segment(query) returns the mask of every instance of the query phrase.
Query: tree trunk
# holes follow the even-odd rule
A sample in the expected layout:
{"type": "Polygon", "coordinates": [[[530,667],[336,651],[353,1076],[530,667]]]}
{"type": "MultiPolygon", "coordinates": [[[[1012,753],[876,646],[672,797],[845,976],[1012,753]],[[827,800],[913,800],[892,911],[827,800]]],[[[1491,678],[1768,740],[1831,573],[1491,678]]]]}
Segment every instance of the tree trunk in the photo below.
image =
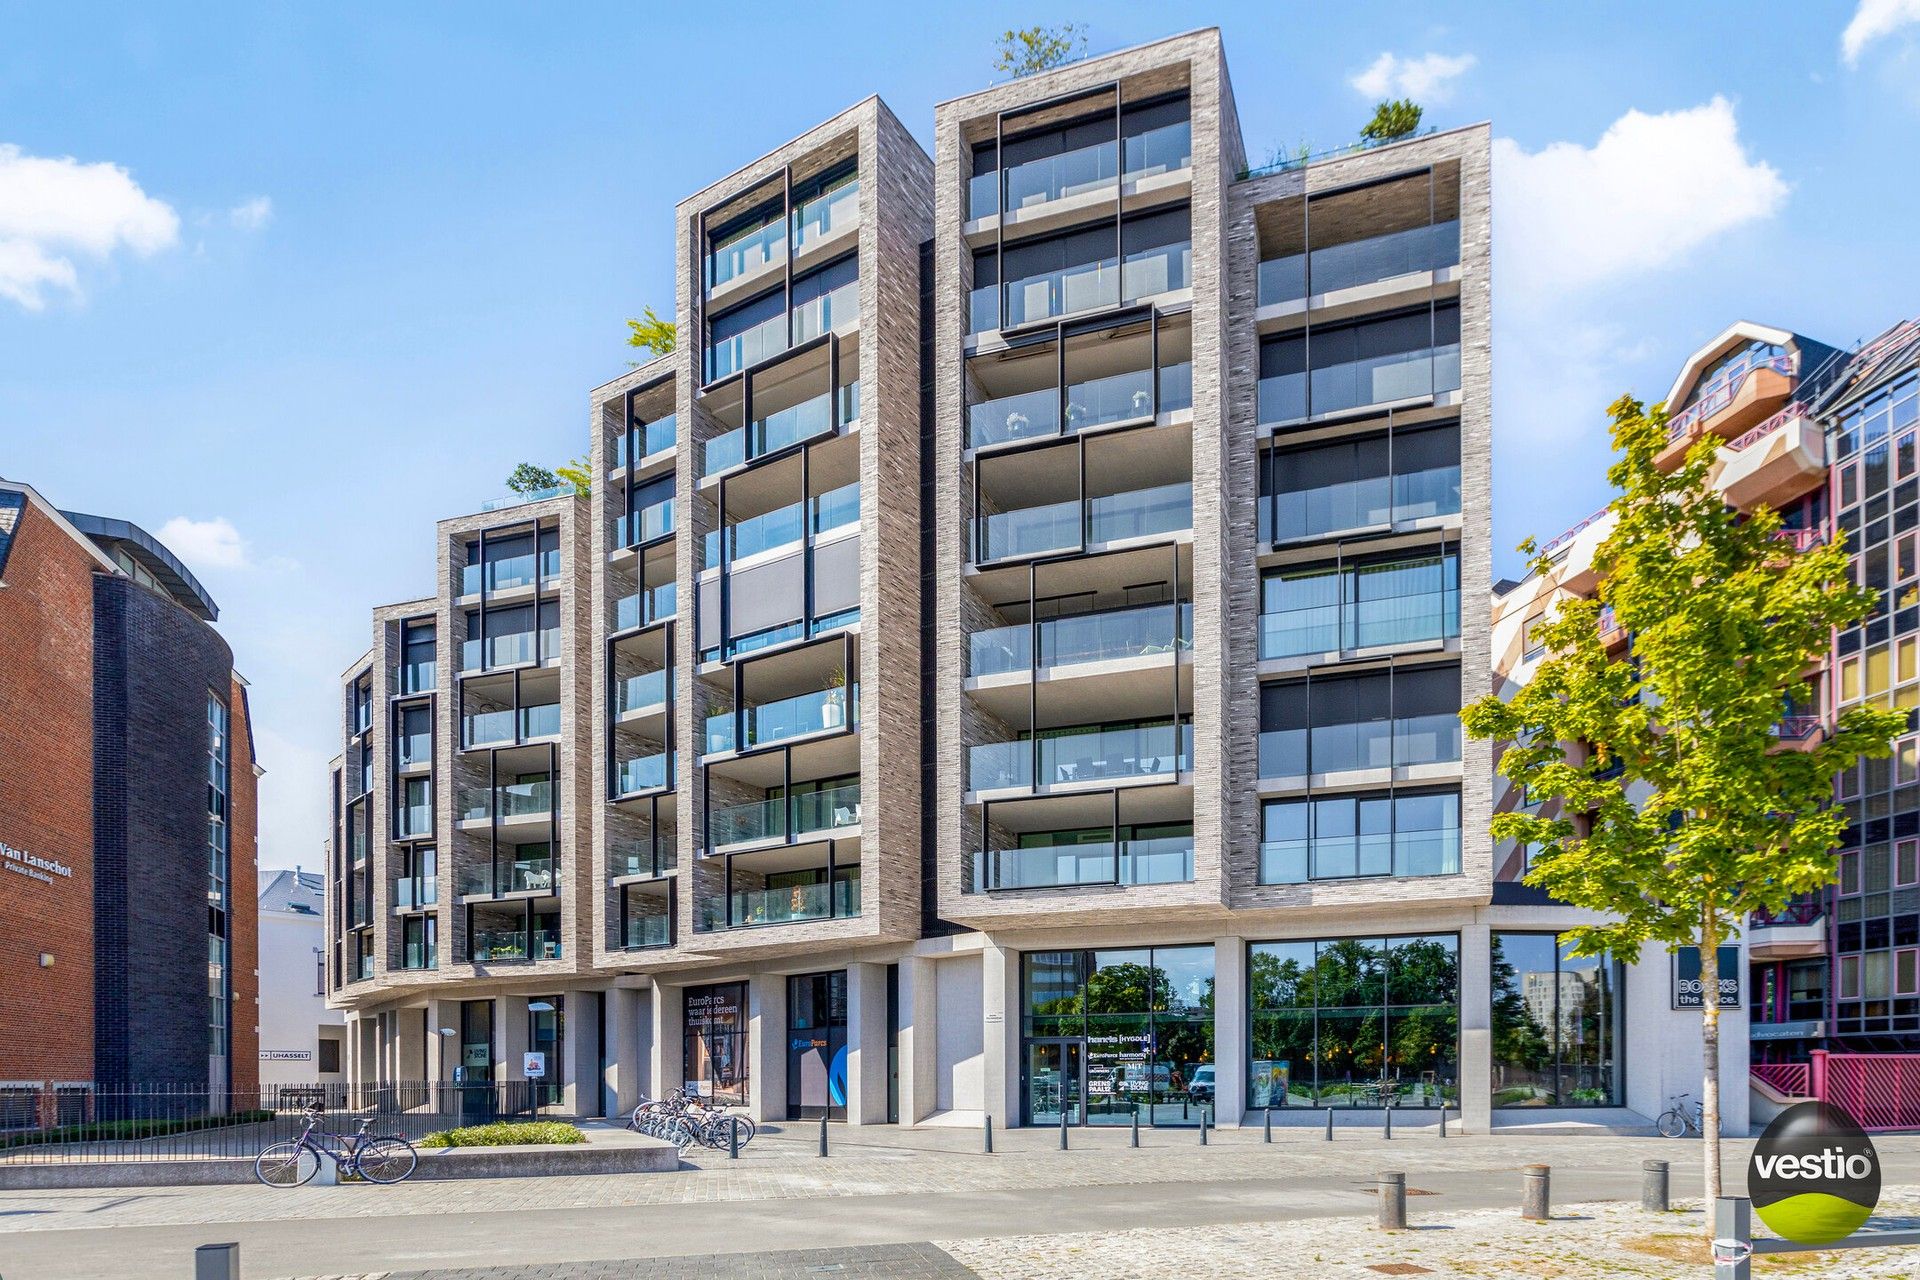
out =
{"type": "Polygon", "coordinates": [[[1703,1020],[1703,1073],[1702,1114],[1704,1177],[1707,1215],[1710,1235],[1714,1203],[1721,1194],[1722,1178],[1720,1135],[1719,1025],[1720,1009],[1717,953],[1720,939],[1720,924],[1711,908],[1703,911],[1700,953],[1703,1020]]]}

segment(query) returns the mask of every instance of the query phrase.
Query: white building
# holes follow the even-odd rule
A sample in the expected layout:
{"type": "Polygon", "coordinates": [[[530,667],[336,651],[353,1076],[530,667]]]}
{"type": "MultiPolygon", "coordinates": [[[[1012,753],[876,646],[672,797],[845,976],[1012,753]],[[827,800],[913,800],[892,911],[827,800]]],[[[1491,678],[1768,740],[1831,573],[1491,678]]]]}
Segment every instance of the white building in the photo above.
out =
{"type": "Polygon", "coordinates": [[[324,992],[324,880],[320,873],[291,870],[259,870],[259,1077],[262,1088],[344,1082],[342,1048],[345,1021],[343,1011],[327,1008],[324,992]]]}

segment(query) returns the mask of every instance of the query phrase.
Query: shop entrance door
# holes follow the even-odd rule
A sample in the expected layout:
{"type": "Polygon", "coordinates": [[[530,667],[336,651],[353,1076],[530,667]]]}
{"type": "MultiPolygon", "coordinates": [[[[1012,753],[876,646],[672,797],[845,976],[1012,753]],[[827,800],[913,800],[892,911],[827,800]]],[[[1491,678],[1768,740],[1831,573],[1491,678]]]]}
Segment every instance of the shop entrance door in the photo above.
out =
{"type": "Polygon", "coordinates": [[[1084,1120],[1082,1101],[1085,1094],[1083,1041],[1077,1040],[1029,1040],[1026,1067],[1026,1123],[1036,1126],[1059,1125],[1064,1111],[1068,1125],[1080,1125],[1084,1120]]]}

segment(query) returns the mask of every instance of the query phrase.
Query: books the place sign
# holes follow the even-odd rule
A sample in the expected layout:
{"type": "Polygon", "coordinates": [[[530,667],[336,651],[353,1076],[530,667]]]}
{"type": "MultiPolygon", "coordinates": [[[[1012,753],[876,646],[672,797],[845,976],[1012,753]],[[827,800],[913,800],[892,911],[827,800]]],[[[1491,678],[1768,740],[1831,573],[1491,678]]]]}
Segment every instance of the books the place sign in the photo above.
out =
{"type": "Polygon", "coordinates": [[[56,878],[71,879],[74,873],[72,867],[53,859],[45,858],[0,840],[0,864],[5,870],[52,886],[56,878]]]}

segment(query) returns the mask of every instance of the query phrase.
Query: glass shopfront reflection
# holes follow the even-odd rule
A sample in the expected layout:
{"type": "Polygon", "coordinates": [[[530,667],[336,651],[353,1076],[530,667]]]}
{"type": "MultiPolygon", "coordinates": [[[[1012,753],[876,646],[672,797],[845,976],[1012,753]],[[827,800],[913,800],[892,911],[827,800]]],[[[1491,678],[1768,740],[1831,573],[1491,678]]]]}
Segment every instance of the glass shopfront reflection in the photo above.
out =
{"type": "Polygon", "coordinates": [[[746,983],[725,983],[685,988],[683,1011],[683,1078],[688,1091],[719,1105],[744,1106],[749,1101],[747,1004],[746,983]]]}
{"type": "Polygon", "coordinates": [[[1619,1064],[1624,986],[1617,960],[1573,957],[1571,942],[1551,933],[1494,933],[1491,950],[1492,1104],[1497,1108],[1615,1106],[1623,1104],[1619,1064]]]}
{"type": "Polygon", "coordinates": [[[1059,1124],[1064,1109],[1068,1124],[1131,1124],[1136,1112],[1144,1125],[1198,1124],[1203,1116],[1211,1117],[1214,1103],[1214,951],[1210,945],[1188,947],[1042,952],[1024,957],[1024,1120],[1031,1125],[1059,1124]]]}

